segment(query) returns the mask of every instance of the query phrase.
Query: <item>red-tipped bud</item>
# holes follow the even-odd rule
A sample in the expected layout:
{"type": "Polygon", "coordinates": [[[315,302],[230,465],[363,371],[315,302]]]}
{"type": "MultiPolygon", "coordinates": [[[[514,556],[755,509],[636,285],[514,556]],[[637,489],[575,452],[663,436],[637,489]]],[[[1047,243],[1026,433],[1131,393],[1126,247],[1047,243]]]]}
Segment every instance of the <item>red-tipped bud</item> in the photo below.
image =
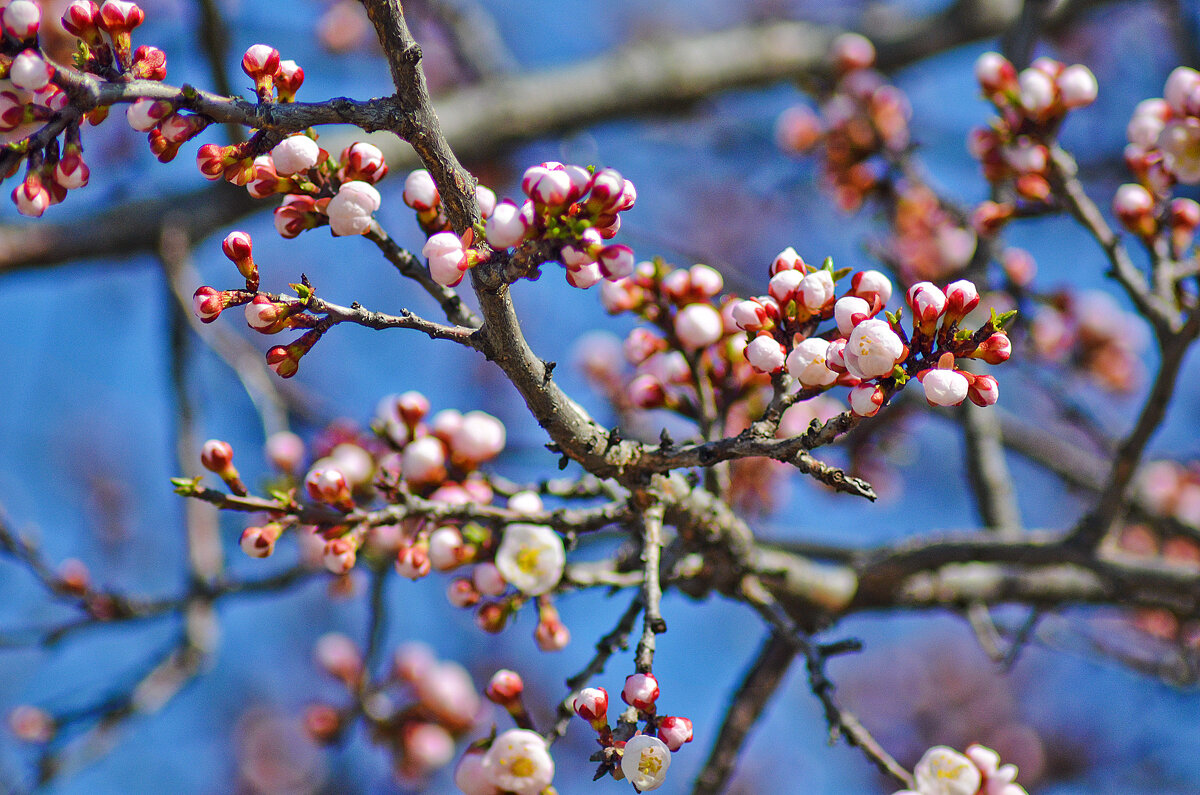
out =
{"type": "Polygon", "coordinates": [[[422,541],[410,546],[403,546],[398,549],[395,566],[397,571],[400,575],[413,580],[419,579],[429,574],[432,567],[428,553],[428,544],[422,541]]]}
{"type": "Polygon", "coordinates": [[[70,34],[93,46],[100,44],[102,41],[97,21],[100,11],[99,6],[91,0],[74,0],[67,8],[61,19],[62,26],[70,34]]]}
{"type": "Polygon", "coordinates": [[[15,737],[24,742],[42,744],[50,741],[54,736],[56,729],[54,720],[50,714],[43,709],[29,705],[18,705],[8,715],[8,721],[9,727],[15,737]]]}
{"type": "Polygon", "coordinates": [[[228,471],[232,466],[233,451],[231,445],[226,441],[212,439],[204,443],[201,453],[201,463],[207,469],[220,475],[228,471]]]}
{"type": "Polygon", "coordinates": [[[145,16],[144,11],[134,3],[121,0],[106,0],[100,8],[95,21],[98,26],[105,31],[115,35],[128,32],[143,23],[145,16]]]}
{"type": "Polygon", "coordinates": [[[622,699],[628,704],[643,712],[653,712],[655,703],[659,695],[659,686],[657,680],[652,673],[636,673],[627,677],[622,693],[622,699]]]}
{"type": "Polygon", "coordinates": [[[257,283],[258,275],[257,267],[253,260],[252,249],[252,241],[250,235],[243,231],[233,231],[222,241],[222,250],[226,257],[236,265],[240,273],[248,280],[253,280],[257,283]]]}
{"type": "Polygon", "coordinates": [[[486,602],[480,606],[476,614],[476,623],[482,630],[491,634],[496,634],[504,630],[508,617],[508,612],[500,603],[492,602],[486,602]]]}
{"type": "Polygon", "coordinates": [[[263,526],[252,526],[245,529],[240,538],[239,544],[244,553],[251,557],[258,558],[266,558],[272,554],[282,529],[280,525],[273,523],[263,526]]]}
{"type": "Polygon", "coordinates": [[[357,547],[354,541],[347,537],[339,537],[326,542],[323,552],[322,561],[325,568],[332,573],[338,575],[343,575],[349,572],[354,566],[356,561],[357,547]]]}
{"type": "Polygon", "coordinates": [[[138,47],[133,56],[131,71],[134,77],[149,80],[161,81],[165,79],[167,73],[165,52],[153,46],[143,45],[138,47]]]}
{"type": "Polygon", "coordinates": [[[945,294],[938,288],[930,282],[920,282],[910,287],[906,295],[906,301],[912,310],[917,321],[920,325],[925,326],[935,323],[946,310],[947,300],[945,294]]]}
{"type": "Polygon", "coordinates": [[[976,405],[983,407],[994,405],[998,400],[999,393],[997,380],[992,375],[976,375],[970,378],[971,382],[968,391],[968,398],[976,405]]]}
{"type": "MultiPolygon", "coordinates": [[[[372,184],[377,183],[387,175],[388,167],[381,150],[372,144],[364,142],[356,142],[345,150],[342,155],[341,160],[344,165],[343,170],[343,180],[361,180],[372,184]]],[[[414,206],[409,200],[409,182],[406,178],[404,200],[410,206],[414,206]]],[[[436,196],[436,186],[433,190],[436,196]]]]}
{"type": "Polygon", "coordinates": [[[276,229],[282,237],[290,239],[296,237],[303,231],[317,227],[323,222],[324,218],[316,208],[316,199],[311,196],[299,194],[290,194],[284,198],[283,202],[274,212],[274,224],[276,229]]]}
{"type": "Polygon", "coordinates": [[[946,316],[957,320],[963,318],[977,307],[981,299],[974,283],[968,280],[959,280],[948,285],[945,292],[946,300],[946,316]]]}
{"type": "Polygon", "coordinates": [[[519,674],[511,670],[501,669],[492,676],[486,689],[487,698],[498,705],[507,706],[519,701],[524,689],[523,681],[519,674]]]}
{"type": "Polygon", "coordinates": [[[1017,71],[1011,62],[998,53],[992,52],[986,52],[977,59],[975,66],[975,75],[985,93],[990,94],[1015,92],[1018,88],[1018,82],[1017,71]]]}
{"type": "Polygon", "coordinates": [[[36,172],[30,172],[22,182],[15,187],[11,195],[12,200],[16,205],[19,213],[32,217],[40,217],[51,204],[51,196],[36,172]]]}
{"type": "Polygon", "coordinates": [[[27,0],[13,0],[2,10],[2,21],[4,32],[19,41],[24,41],[37,35],[41,19],[41,10],[37,3],[27,0]]]}
{"type": "Polygon", "coordinates": [[[352,501],[350,492],[346,479],[340,470],[330,467],[314,467],[305,478],[305,487],[309,496],[315,501],[340,507],[348,505],[352,508],[352,501]]]}
{"type": "Polygon", "coordinates": [[[241,64],[244,72],[259,84],[262,80],[273,81],[280,68],[280,56],[278,50],[265,44],[255,44],[248,48],[243,57],[241,64]]]}
{"type": "Polygon", "coordinates": [[[971,355],[972,358],[979,358],[991,365],[997,365],[1007,361],[1011,354],[1011,341],[1005,332],[1001,331],[993,334],[981,343],[971,355]]]}
{"type": "Polygon", "coordinates": [[[298,66],[294,60],[281,60],[274,79],[278,94],[279,102],[289,102],[294,100],[295,95],[302,84],[304,79],[304,70],[298,66]]]}
{"type": "Polygon", "coordinates": [[[234,297],[230,292],[217,290],[210,286],[202,286],[195,291],[193,298],[193,310],[195,314],[202,322],[211,323],[220,315],[222,311],[233,303],[234,297]]]}
{"type": "Polygon", "coordinates": [[[693,741],[693,729],[692,722],[687,718],[675,716],[663,717],[659,722],[657,737],[664,742],[672,752],[678,751],[683,744],[693,741]]]}
{"type": "Polygon", "coordinates": [[[472,607],[479,603],[481,595],[470,578],[454,578],[447,587],[447,600],[453,606],[459,608],[467,608],[472,607]]]}
{"type": "Polygon", "coordinates": [[[286,328],[289,314],[285,305],[274,303],[265,295],[258,293],[251,302],[246,305],[245,314],[248,326],[263,334],[274,334],[286,328]]]}

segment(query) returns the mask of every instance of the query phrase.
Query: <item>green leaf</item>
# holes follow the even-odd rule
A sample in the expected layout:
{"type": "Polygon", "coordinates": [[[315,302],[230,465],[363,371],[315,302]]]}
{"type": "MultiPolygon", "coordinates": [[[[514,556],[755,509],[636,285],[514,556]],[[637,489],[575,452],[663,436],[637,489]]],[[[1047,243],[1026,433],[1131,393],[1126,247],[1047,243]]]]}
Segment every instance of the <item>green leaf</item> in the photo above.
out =
{"type": "Polygon", "coordinates": [[[171,477],[170,481],[174,488],[175,493],[181,496],[193,496],[199,489],[199,484],[204,476],[198,476],[193,478],[179,477],[171,477]]]}
{"type": "Polygon", "coordinates": [[[831,275],[834,271],[834,266],[832,257],[826,257],[823,262],[822,269],[831,273],[831,275]]]}
{"type": "Polygon", "coordinates": [[[1018,309],[1013,309],[996,316],[993,308],[993,321],[996,328],[1002,330],[1006,329],[1016,317],[1018,313],[1018,309]]]}
{"type": "Polygon", "coordinates": [[[909,379],[909,377],[905,371],[898,365],[896,365],[893,370],[891,377],[895,380],[897,386],[902,386],[906,384],[909,379]]]}
{"type": "Polygon", "coordinates": [[[852,270],[852,268],[847,267],[838,269],[833,272],[832,277],[835,282],[839,280],[849,274],[852,270]]]}
{"type": "Polygon", "coordinates": [[[953,339],[956,341],[964,341],[971,338],[975,333],[968,329],[960,329],[955,332],[953,339]]]}

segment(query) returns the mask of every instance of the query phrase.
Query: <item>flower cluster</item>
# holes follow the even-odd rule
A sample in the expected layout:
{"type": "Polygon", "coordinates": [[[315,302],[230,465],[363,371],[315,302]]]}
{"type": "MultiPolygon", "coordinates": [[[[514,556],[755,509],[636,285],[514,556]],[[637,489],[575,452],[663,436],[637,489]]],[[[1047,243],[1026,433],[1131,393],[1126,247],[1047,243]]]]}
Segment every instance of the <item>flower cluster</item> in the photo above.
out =
{"type": "Polygon", "coordinates": [[[945,746],[936,746],[927,750],[914,769],[915,789],[898,791],[895,795],[1027,795],[1026,790],[1014,782],[1018,772],[1017,766],[1010,764],[1000,765],[999,755],[991,749],[980,745],[971,745],[966,750],[965,755],[945,746]]]}
{"type": "Polygon", "coordinates": [[[804,153],[821,144],[824,150],[823,169],[839,206],[848,211],[857,209],[876,186],[887,162],[896,158],[909,147],[911,108],[904,93],[890,84],[874,69],[875,50],[870,41],[859,34],[840,35],[832,44],[831,57],[836,82],[821,106],[819,116],[805,106],[792,107],[781,115],[776,126],[776,141],[785,152],[804,153]]]}
{"type": "Polygon", "coordinates": [[[1029,325],[1029,338],[1036,354],[1056,366],[1067,363],[1088,375],[1097,385],[1115,392],[1130,392],[1144,380],[1144,361],[1149,342],[1149,334],[1144,322],[1138,315],[1124,310],[1108,293],[1094,291],[1062,291],[1049,295],[1032,313],[1029,325]]]}
{"type": "MultiPolygon", "coordinates": [[[[40,45],[41,7],[33,0],[13,0],[0,9],[0,25],[6,35],[0,70],[0,135],[5,143],[23,141],[67,109],[69,97],[55,80],[57,68],[47,59],[40,45]]],[[[105,78],[164,80],[166,73],[165,53],[156,47],[144,45],[132,51],[131,32],[144,21],[144,11],[131,1],[107,0],[101,6],[90,0],[73,0],[62,17],[63,28],[78,40],[75,67],[105,78]]],[[[41,146],[29,147],[24,154],[27,164],[25,177],[11,194],[20,214],[38,217],[51,205],[63,201],[68,190],[84,187],[89,181],[89,169],[83,161],[79,119],[74,118],[62,126],[61,144],[57,136],[41,146]]],[[[108,107],[99,107],[87,114],[87,121],[97,125],[108,116],[108,107]]]]}
{"type": "Polygon", "coordinates": [[[609,773],[618,780],[625,778],[639,791],[654,790],[663,785],[672,758],[671,754],[693,739],[692,723],[689,719],[677,716],[658,716],[656,704],[661,691],[658,682],[652,673],[636,673],[628,676],[620,694],[634,716],[622,715],[614,729],[608,721],[608,692],[602,688],[586,688],[578,692],[573,700],[574,711],[596,731],[602,750],[599,755],[601,763],[596,778],[609,773]]]}
{"type": "Polygon", "coordinates": [[[806,395],[815,395],[836,385],[849,387],[849,407],[857,416],[873,416],[887,400],[913,376],[921,381],[928,403],[939,406],[957,405],[968,399],[982,407],[996,402],[999,388],[993,376],[972,374],[956,367],[957,358],[978,359],[996,365],[1008,359],[1012,347],[1003,327],[1012,314],[991,318],[974,331],[959,326],[981,302],[975,284],[962,279],[942,290],[927,281],[915,284],[906,292],[906,303],[912,314],[911,336],[900,326],[900,316],[883,312],[894,288],[888,278],[874,269],[853,274],[848,289],[838,298],[836,282],[848,274],[834,271],[829,259],[821,269],[812,269],[790,248],[777,256],[770,268],[768,295],[740,301],[732,306],[731,318],[747,335],[745,356],[755,370],[774,374],[786,370],[806,395]],[[833,319],[835,327],[819,333],[823,320],[833,319]]]}
{"type": "Polygon", "coordinates": [[[530,271],[545,262],[558,261],[565,267],[567,282],[583,290],[605,279],[616,280],[632,273],[635,258],[629,246],[605,243],[620,229],[620,213],[633,207],[637,189],[614,169],[587,168],[550,161],[531,167],[523,175],[522,188],[528,198],[521,205],[508,198],[497,203],[491,191],[477,192],[484,224],[480,230],[492,252],[471,248],[471,240],[463,240],[447,229],[436,187],[427,172],[415,172],[406,180],[405,201],[418,212],[418,221],[429,236],[423,251],[434,279],[447,287],[458,284],[467,270],[496,253],[514,249],[506,255],[530,271]]]}
{"type": "MultiPolygon", "coordinates": [[[[371,682],[361,651],[349,637],[336,633],[329,633],[319,638],[314,649],[314,657],[318,667],[345,687],[348,695],[357,702],[361,698],[361,713],[367,724],[371,740],[389,750],[398,778],[417,784],[453,761],[457,742],[481,724],[487,713],[487,705],[483,703],[469,673],[456,662],[437,659],[430,647],[416,643],[405,644],[395,651],[393,663],[380,679],[371,682]]],[[[308,706],[304,718],[305,728],[317,742],[332,742],[339,738],[358,709],[353,704],[341,709],[332,704],[322,701],[308,706]]]]}
{"type": "MultiPolygon", "coordinates": [[[[1069,66],[1048,57],[1041,57],[1019,73],[1009,61],[997,53],[987,52],[976,61],[975,73],[984,95],[1000,114],[989,127],[973,130],[969,140],[970,152],[982,165],[985,178],[994,185],[1010,189],[1016,200],[1041,204],[1049,198],[1051,190],[1049,176],[1054,138],[1068,112],[1091,104],[1097,96],[1097,81],[1088,68],[1078,64],[1069,66]]],[[[1015,214],[1016,205],[1011,201],[1000,203],[984,203],[976,227],[992,231],[1015,214]]]]}

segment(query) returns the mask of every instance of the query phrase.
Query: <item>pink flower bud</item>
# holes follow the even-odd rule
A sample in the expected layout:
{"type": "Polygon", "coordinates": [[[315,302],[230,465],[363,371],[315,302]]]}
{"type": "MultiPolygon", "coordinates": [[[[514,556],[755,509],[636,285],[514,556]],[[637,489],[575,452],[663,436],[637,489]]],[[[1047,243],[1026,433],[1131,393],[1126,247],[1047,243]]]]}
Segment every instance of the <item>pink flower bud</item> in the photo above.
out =
{"type": "Polygon", "coordinates": [[[973,377],[969,386],[968,397],[974,404],[983,407],[993,405],[998,401],[999,393],[997,380],[991,375],[978,375],[973,377]]]}
{"type": "Polygon", "coordinates": [[[284,199],[281,205],[274,210],[274,224],[276,229],[282,237],[290,239],[296,237],[304,230],[313,228],[317,225],[319,216],[316,210],[316,202],[314,197],[300,194],[288,194],[284,199]]]}
{"type": "Polygon", "coordinates": [[[565,277],[568,283],[572,286],[581,289],[587,289],[602,281],[604,277],[597,263],[593,262],[587,264],[581,265],[567,271],[565,277]]]}
{"type": "Polygon", "coordinates": [[[259,294],[244,308],[247,323],[251,328],[265,334],[272,334],[282,330],[286,326],[283,322],[288,315],[282,306],[273,302],[265,295],[259,294]]]}
{"type": "Polygon", "coordinates": [[[457,285],[462,279],[469,262],[461,240],[452,232],[441,232],[430,237],[424,245],[422,252],[428,259],[431,276],[440,284],[451,287],[457,285]]]}
{"type": "Polygon", "coordinates": [[[845,351],[848,340],[839,338],[830,342],[825,352],[825,366],[834,372],[839,374],[848,372],[845,360],[845,351]]]}
{"type": "Polygon", "coordinates": [[[592,180],[588,205],[599,210],[609,210],[621,202],[626,181],[620,173],[610,167],[598,170],[592,180]]]}
{"type": "Polygon", "coordinates": [[[229,304],[227,293],[217,290],[210,286],[202,286],[195,291],[193,298],[193,312],[203,322],[208,323],[214,321],[229,304]]]}
{"type": "Polygon", "coordinates": [[[174,144],[181,144],[190,140],[205,129],[210,122],[204,117],[196,114],[170,113],[159,123],[159,132],[167,142],[174,144]]]}
{"type": "Polygon", "coordinates": [[[481,594],[488,596],[500,596],[507,590],[507,583],[498,569],[492,562],[478,563],[472,571],[472,582],[481,594]]]}
{"type": "Polygon", "coordinates": [[[135,78],[160,81],[166,78],[166,53],[157,47],[142,45],[134,52],[131,73],[135,78]]]}
{"type": "Polygon", "coordinates": [[[430,573],[432,566],[428,553],[428,546],[424,543],[420,543],[409,546],[403,546],[398,549],[395,565],[398,575],[414,580],[422,578],[430,573]]]}
{"type": "Polygon", "coordinates": [[[500,669],[493,674],[486,689],[487,698],[498,705],[507,705],[517,701],[522,694],[524,688],[522,678],[516,672],[506,669],[500,669]]]}
{"type": "Polygon", "coordinates": [[[839,333],[848,337],[858,323],[869,318],[871,314],[871,307],[866,300],[855,296],[846,296],[836,301],[834,308],[834,314],[839,333]]]}
{"type": "Polygon", "coordinates": [[[257,82],[264,78],[273,79],[280,67],[280,56],[278,50],[265,44],[255,44],[248,48],[242,59],[241,65],[244,72],[257,82]]]}
{"type": "Polygon", "coordinates": [[[31,49],[26,49],[15,58],[10,67],[9,78],[13,84],[20,88],[35,91],[48,85],[55,72],[55,68],[49,63],[37,52],[31,49]]]}
{"type": "Polygon", "coordinates": [[[758,336],[747,345],[744,351],[745,358],[756,371],[766,373],[776,373],[783,369],[787,354],[783,346],[771,336],[764,334],[758,336]]]}
{"type": "Polygon", "coordinates": [[[884,395],[881,388],[873,384],[861,384],[851,389],[848,397],[850,407],[854,414],[863,417],[870,417],[877,414],[884,401],[884,395]]]}
{"type": "Polygon", "coordinates": [[[427,776],[448,764],[453,759],[455,751],[455,741],[452,735],[440,724],[415,721],[405,724],[400,734],[401,741],[400,745],[403,762],[399,772],[407,776],[418,778],[427,776]]]}
{"type": "Polygon", "coordinates": [[[659,684],[652,673],[635,673],[627,678],[622,691],[622,699],[628,704],[641,711],[652,712],[656,701],[659,696],[659,684]]]}
{"type": "Polygon", "coordinates": [[[1034,68],[1028,68],[1019,73],[1019,95],[1022,108],[1035,120],[1039,120],[1045,117],[1054,105],[1056,98],[1056,88],[1053,78],[1044,71],[1034,68]]]}
{"type": "Polygon", "coordinates": [[[99,8],[96,3],[91,0],[73,0],[62,16],[62,26],[68,33],[81,39],[90,44],[98,44],[100,40],[99,32],[96,22],[99,12],[99,8]]]}
{"type": "Polygon", "coordinates": [[[482,411],[472,411],[463,415],[461,424],[450,438],[450,446],[455,460],[470,465],[474,465],[492,459],[503,450],[506,439],[505,427],[498,419],[482,411]]]}
{"type": "Polygon", "coordinates": [[[834,296],[834,285],[830,272],[821,270],[806,275],[799,284],[798,291],[798,301],[804,305],[809,311],[814,312],[821,311],[834,296]]]}
{"type": "Polygon", "coordinates": [[[100,8],[96,21],[99,27],[111,34],[127,33],[144,22],[144,11],[134,3],[120,0],[106,0],[100,8]]]}
{"type": "Polygon", "coordinates": [[[1172,71],[1165,84],[1163,97],[1175,114],[1181,116],[1189,114],[1190,99],[1200,88],[1200,72],[1188,67],[1181,66],[1172,71]]]}
{"type": "Polygon", "coordinates": [[[771,277],[768,286],[768,294],[781,306],[785,306],[789,302],[796,298],[802,282],[806,277],[801,270],[782,270],[771,277]]]}
{"type": "Polygon", "coordinates": [[[1000,331],[993,334],[981,343],[972,354],[974,358],[979,358],[991,365],[997,365],[1007,361],[1011,354],[1011,341],[1005,332],[1000,331]]]}
{"type": "Polygon", "coordinates": [[[479,603],[481,595],[469,578],[454,578],[447,587],[447,601],[455,608],[467,608],[472,607],[479,603]]]}
{"type": "Polygon", "coordinates": [[[336,575],[343,575],[349,572],[355,566],[357,549],[355,542],[346,536],[327,541],[324,548],[322,561],[325,569],[336,575]]]}
{"type": "Polygon", "coordinates": [[[656,353],[666,350],[668,346],[666,340],[648,328],[639,326],[631,330],[624,343],[623,350],[628,361],[635,366],[640,365],[656,353]]]}
{"type": "Polygon", "coordinates": [[[836,69],[843,73],[855,70],[868,68],[874,64],[876,53],[873,44],[865,37],[856,33],[843,33],[836,37],[831,44],[831,56],[836,69]]]}
{"type": "Polygon", "coordinates": [[[402,456],[402,473],[406,481],[420,485],[440,482],[446,477],[445,466],[446,457],[445,448],[440,440],[432,436],[425,436],[417,439],[405,447],[402,456]]]}
{"type": "Polygon", "coordinates": [[[276,542],[280,535],[280,526],[276,524],[269,524],[261,527],[255,526],[247,527],[241,535],[239,543],[242,550],[246,555],[256,558],[267,558],[273,553],[276,542]]]}
{"type": "Polygon", "coordinates": [[[606,279],[613,281],[629,276],[634,271],[635,259],[633,251],[627,246],[620,244],[605,246],[597,255],[597,264],[601,272],[606,279]]]}
{"type": "Polygon", "coordinates": [[[693,728],[692,723],[688,718],[673,716],[667,716],[659,720],[657,737],[664,742],[672,752],[678,751],[685,743],[693,741],[693,728]]]}
{"type": "Polygon", "coordinates": [[[30,0],[13,0],[2,11],[2,22],[5,33],[20,41],[31,38],[37,34],[41,19],[40,6],[30,0]]]}
{"type": "MultiPolygon", "coordinates": [[[[375,184],[388,174],[388,168],[381,150],[372,144],[364,142],[355,142],[342,153],[341,161],[345,164],[341,173],[343,180],[358,180],[375,184]]],[[[411,173],[406,180],[406,186],[403,196],[406,204],[419,210],[426,210],[436,206],[439,200],[436,187],[427,171],[419,170],[411,173]],[[409,191],[409,180],[414,183],[413,193],[427,197],[432,190],[432,201],[426,206],[417,206],[423,202],[414,200],[409,191]]]]}
{"type": "MultiPolygon", "coordinates": [[[[569,203],[573,190],[572,178],[563,170],[552,170],[548,171],[543,169],[530,181],[530,188],[527,195],[537,203],[549,207],[556,207],[569,203]]],[[[539,167],[535,167],[526,172],[526,180],[531,172],[539,167]]]]}
{"type": "Polygon", "coordinates": [[[594,726],[601,724],[607,726],[607,712],[609,704],[609,699],[606,690],[602,688],[584,688],[575,697],[573,701],[573,708],[576,714],[594,726]]]}
{"type": "Polygon", "coordinates": [[[440,195],[431,174],[426,169],[419,169],[413,171],[406,177],[403,194],[405,204],[420,212],[431,210],[440,203],[440,195]]]}
{"type": "Polygon", "coordinates": [[[448,571],[461,565],[467,553],[461,532],[457,528],[449,526],[437,527],[429,536],[429,557],[431,565],[439,571],[448,571]]]}
{"type": "Polygon", "coordinates": [[[502,249],[519,244],[524,238],[528,231],[528,226],[520,208],[510,200],[506,199],[496,205],[491,215],[486,222],[486,237],[489,244],[496,249],[502,249]]]}
{"type": "MultiPolygon", "coordinates": [[[[274,78],[274,82],[279,94],[279,101],[284,102],[292,101],[304,80],[304,70],[295,63],[295,60],[280,60],[279,66],[274,78]]],[[[379,180],[375,179],[367,181],[375,182],[379,180]]]]}
{"type": "Polygon", "coordinates": [[[232,465],[233,450],[228,442],[213,439],[205,442],[201,451],[201,463],[207,469],[218,474],[226,472],[232,465]]]}
{"type": "Polygon", "coordinates": [[[547,609],[543,606],[538,624],[535,629],[534,638],[539,649],[546,652],[562,651],[570,642],[570,632],[553,608],[547,609]]]}
{"type": "Polygon", "coordinates": [[[935,368],[918,374],[928,403],[932,406],[952,406],[959,405],[967,398],[969,387],[966,376],[956,370],[935,368]]]}
{"type": "Polygon", "coordinates": [[[914,313],[916,321],[922,325],[927,325],[936,322],[946,310],[947,299],[943,292],[930,282],[920,282],[910,287],[906,295],[906,301],[914,313]]]}
{"type": "Polygon", "coordinates": [[[43,709],[29,705],[18,705],[8,713],[8,725],[14,736],[24,742],[41,744],[49,742],[54,736],[56,728],[52,716],[43,709]]]}
{"type": "Polygon", "coordinates": [[[796,344],[788,355],[786,361],[787,371],[804,387],[811,388],[829,386],[836,380],[837,374],[826,365],[830,343],[818,337],[811,337],[796,344]]]}
{"type": "Polygon", "coordinates": [[[1126,228],[1139,235],[1148,236],[1153,234],[1156,226],[1154,215],[1154,198],[1146,188],[1139,184],[1128,183],[1122,185],[1117,189],[1113,202],[1113,212],[1126,228]]]}
{"type": "Polygon", "coordinates": [[[777,255],[770,265],[769,270],[771,276],[775,276],[784,271],[789,271],[793,270],[798,271],[803,276],[807,271],[807,267],[803,260],[792,247],[788,247],[777,255]]]}
{"type": "Polygon", "coordinates": [[[13,190],[11,197],[20,214],[31,217],[40,217],[51,204],[51,196],[35,173],[31,173],[19,184],[13,190]]]}
{"type": "Polygon", "coordinates": [[[500,795],[501,791],[492,781],[490,769],[483,766],[484,749],[468,749],[460,761],[454,772],[454,784],[466,795],[500,795]]]}
{"type": "Polygon", "coordinates": [[[985,92],[990,93],[1013,91],[1017,88],[1017,73],[1015,67],[1008,60],[998,53],[992,52],[986,52],[979,57],[975,64],[975,76],[985,92]]]}
{"type": "Polygon", "coordinates": [[[0,132],[7,132],[15,129],[25,121],[26,104],[12,91],[0,91],[0,132]]]}
{"type": "Polygon", "coordinates": [[[1096,99],[1098,92],[1098,85],[1094,74],[1084,65],[1076,64],[1066,68],[1058,75],[1056,82],[1064,106],[1069,109],[1083,107],[1091,104],[1096,99]]]}
{"type": "Polygon", "coordinates": [[[705,299],[710,299],[720,294],[724,286],[723,278],[719,271],[709,266],[701,264],[697,264],[688,269],[692,290],[699,296],[705,299]]]}
{"type": "Polygon", "coordinates": [[[855,273],[851,280],[851,294],[863,299],[869,304],[874,304],[877,298],[880,306],[886,305],[892,294],[893,288],[891,281],[882,273],[876,270],[868,270],[855,273]]]}
{"type": "Polygon", "coordinates": [[[380,194],[372,185],[363,181],[351,181],[342,183],[337,194],[329,202],[326,209],[332,233],[337,236],[365,234],[371,227],[372,213],[380,208],[381,202],[380,194]]]}
{"type": "Polygon", "coordinates": [[[283,176],[288,176],[309,170],[318,162],[320,148],[314,140],[303,134],[297,134],[286,137],[272,149],[271,154],[276,173],[283,176]]]}
{"type": "Polygon", "coordinates": [[[745,331],[754,332],[760,330],[767,324],[768,314],[762,303],[755,299],[747,299],[733,304],[731,311],[732,318],[737,327],[745,331]]]}
{"type": "Polygon", "coordinates": [[[338,470],[331,467],[314,467],[307,475],[305,479],[305,487],[308,494],[314,501],[332,505],[340,505],[350,502],[351,496],[347,482],[343,474],[338,470]]]}
{"type": "Polygon", "coordinates": [[[363,658],[357,645],[345,634],[330,632],[319,637],[314,647],[314,658],[317,665],[328,674],[348,685],[356,685],[363,672],[363,658]]]}
{"type": "Polygon", "coordinates": [[[674,326],[676,336],[685,349],[696,350],[706,347],[718,341],[723,333],[723,323],[719,313],[708,303],[692,303],[680,310],[675,317],[674,326]]]}
{"type": "MultiPolygon", "coordinates": [[[[154,128],[173,111],[172,104],[164,100],[154,100],[143,98],[136,101],[130,105],[126,112],[127,121],[133,129],[144,132],[154,128]]],[[[203,164],[200,170],[205,171],[203,164]]],[[[215,145],[209,145],[218,149],[215,145]]]]}
{"type": "Polygon", "coordinates": [[[976,286],[970,280],[959,280],[947,286],[945,294],[947,300],[946,313],[948,317],[960,319],[968,314],[978,306],[980,299],[976,286]]]}

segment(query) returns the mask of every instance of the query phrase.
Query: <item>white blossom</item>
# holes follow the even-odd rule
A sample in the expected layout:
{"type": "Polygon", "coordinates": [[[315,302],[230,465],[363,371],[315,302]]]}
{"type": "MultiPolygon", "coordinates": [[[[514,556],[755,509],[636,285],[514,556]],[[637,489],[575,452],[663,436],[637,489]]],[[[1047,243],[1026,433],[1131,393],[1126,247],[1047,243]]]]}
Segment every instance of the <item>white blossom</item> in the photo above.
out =
{"type": "Polygon", "coordinates": [[[523,593],[532,596],[540,595],[551,590],[561,579],[565,564],[565,551],[561,537],[548,526],[520,523],[513,523],[505,528],[503,538],[496,553],[495,564],[505,579],[523,593]]]}
{"type": "Polygon", "coordinates": [[[489,780],[499,789],[519,795],[536,795],[549,786],[553,779],[555,767],[544,740],[535,732],[523,729],[511,729],[499,735],[483,757],[481,768],[489,780]]]}
{"type": "Polygon", "coordinates": [[[861,322],[855,327],[846,344],[843,354],[846,368],[854,377],[864,380],[889,375],[904,353],[904,343],[885,320],[869,319],[861,322]]]}
{"type": "Polygon", "coordinates": [[[835,381],[838,374],[826,367],[826,356],[829,346],[829,342],[820,338],[808,338],[795,345],[786,361],[787,371],[805,387],[827,386],[835,381]]]}
{"type": "Polygon", "coordinates": [[[664,783],[667,771],[671,763],[671,754],[666,744],[655,736],[640,734],[630,739],[625,746],[621,762],[621,769],[627,779],[641,792],[657,789],[664,783]]]}

